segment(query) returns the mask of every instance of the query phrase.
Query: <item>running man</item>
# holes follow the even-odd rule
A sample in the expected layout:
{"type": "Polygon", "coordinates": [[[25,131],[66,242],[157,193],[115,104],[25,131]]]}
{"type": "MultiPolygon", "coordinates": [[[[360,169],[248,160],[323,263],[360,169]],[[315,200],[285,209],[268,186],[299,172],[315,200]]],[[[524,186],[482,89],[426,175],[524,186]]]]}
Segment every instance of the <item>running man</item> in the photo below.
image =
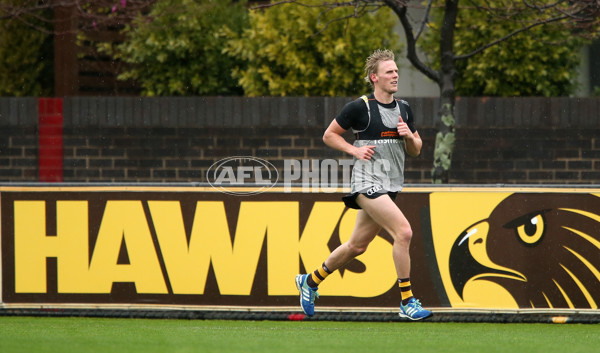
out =
{"type": "Polygon", "coordinates": [[[365,68],[366,78],[373,89],[373,93],[346,104],[324,133],[323,140],[328,146],[352,155],[355,159],[351,180],[351,193],[343,198],[345,205],[350,208],[359,209],[354,230],[349,240],[335,249],[319,268],[312,273],[296,276],[295,281],[300,294],[301,307],[307,316],[314,316],[314,303],[318,286],[327,276],[367,250],[368,245],[383,227],[393,238],[393,249],[392,254],[396,269],[401,295],[399,316],[413,320],[420,320],[432,316],[431,312],[423,308],[411,292],[409,247],[412,234],[412,229],[407,219],[395,203],[394,199],[403,186],[405,154],[415,157],[421,153],[422,141],[414,125],[413,114],[407,102],[394,98],[398,88],[398,71],[393,52],[389,50],[376,50],[366,60],[365,68]],[[357,139],[350,145],[342,136],[351,127],[357,139]]]}

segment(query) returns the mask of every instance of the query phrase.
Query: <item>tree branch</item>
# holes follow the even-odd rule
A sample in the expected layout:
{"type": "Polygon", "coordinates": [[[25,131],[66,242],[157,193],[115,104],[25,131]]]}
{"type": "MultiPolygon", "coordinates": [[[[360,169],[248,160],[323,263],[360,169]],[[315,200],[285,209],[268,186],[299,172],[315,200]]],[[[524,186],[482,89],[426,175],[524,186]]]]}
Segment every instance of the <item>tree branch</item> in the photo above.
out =
{"type": "Polygon", "coordinates": [[[428,0],[427,7],[426,5],[425,13],[422,20],[421,19],[421,24],[419,29],[415,37],[415,41],[418,41],[418,39],[423,32],[426,26],[429,21],[429,15],[432,5],[433,0],[428,0]]]}
{"type": "Polygon", "coordinates": [[[400,20],[406,37],[407,51],[407,58],[416,69],[435,82],[439,84],[440,80],[439,74],[421,61],[418,56],[416,45],[416,39],[413,34],[412,26],[407,16],[407,8],[404,1],[396,0],[384,0],[384,3],[393,10],[400,20]]]}
{"type": "Polygon", "coordinates": [[[539,26],[544,25],[562,20],[567,18],[569,16],[562,16],[553,18],[539,22],[533,23],[529,25],[514,31],[505,36],[491,42],[467,54],[455,56],[454,59],[457,60],[463,60],[471,57],[485,50],[506,40],[520,33],[527,31],[532,28],[539,26]]]}
{"type": "MultiPolygon", "coordinates": [[[[359,1],[355,4],[353,13],[345,16],[335,18],[326,22],[323,28],[312,34],[311,37],[317,36],[323,32],[328,28],[330,24],[340,21],[347,20],[353,18],[358,18],[366,14],[364,13],[377,11],[378,7],[371,10],[367,9],[373,5],[365,4],[361,6],[361,2],[359,1]]],[[[319,16],[323,15],[326,12],[331,11],[335,8],[328,8],[328,9],[320,13],[319,16]]]]}
{"type": "Polygon", "coordinates": [[[96,28],[100,25],[110,25],[128,23],[141,12],[148,8],[157,0],[39,0],[27,0],[23,1],[18,5],[10,5],[5,3],[0,0],[0,20],[17,20],[36,30],[46,33],[56,33],[52,25],[44,29],[34,22],[53,24],[57,22],[50,16],[45,18],[42,14],[46,11],[52,11],[59,8],[72,8],[77,10],[71,15],[77,17],[80,21],[80,30],[96,28]]]}

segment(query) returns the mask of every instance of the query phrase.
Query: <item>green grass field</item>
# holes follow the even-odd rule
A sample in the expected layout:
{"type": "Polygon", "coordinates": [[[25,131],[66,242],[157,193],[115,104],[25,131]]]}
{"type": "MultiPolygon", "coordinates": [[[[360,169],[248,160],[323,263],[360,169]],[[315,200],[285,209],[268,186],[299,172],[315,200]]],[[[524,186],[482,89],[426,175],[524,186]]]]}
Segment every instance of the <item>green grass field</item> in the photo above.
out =
{"type": "Polygon", "coordinates": [[[184,320],[39,317],[0,317],[0,353],[33,352],[60,352],[64,353],[113,352],[258,352],[409,352],[413,353],[424,352],[528,352],[596,352],[600,344],[600,326],[593,324],[509,324],[416,322],[412,323],[359,322],[225,321],[184,320]]]}

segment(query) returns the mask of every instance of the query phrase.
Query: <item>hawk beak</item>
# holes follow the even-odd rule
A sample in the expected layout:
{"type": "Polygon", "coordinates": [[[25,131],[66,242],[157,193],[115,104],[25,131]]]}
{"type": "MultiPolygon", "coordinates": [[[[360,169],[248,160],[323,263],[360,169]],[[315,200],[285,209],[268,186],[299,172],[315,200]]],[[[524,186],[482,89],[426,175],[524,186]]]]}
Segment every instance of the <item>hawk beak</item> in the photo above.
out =
{"type": "Polygon", "coordinates": [[[469,281],[487,277],[503,277],[510,278],[522,281],[526,281],[525,276],[509,268],[498,265],[491,261],[487,253],[487,238],[489,230],[489,224],[487,220],[483,220],[466,229],[458,238],[453,245],[450,253],[449,264],[450,274],[453,286],[462,299],[465,286],[469,281]]]}

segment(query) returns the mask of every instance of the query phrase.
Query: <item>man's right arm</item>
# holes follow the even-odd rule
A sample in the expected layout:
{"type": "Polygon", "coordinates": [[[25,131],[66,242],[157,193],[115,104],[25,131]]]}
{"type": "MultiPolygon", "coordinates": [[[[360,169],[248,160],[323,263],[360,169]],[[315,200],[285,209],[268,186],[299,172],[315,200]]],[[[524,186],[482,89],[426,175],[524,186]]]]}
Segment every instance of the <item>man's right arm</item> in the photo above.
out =
{"type": "Polygon", "coordinates": [[[350,154],[358,159],[362,159],[369,160],[374,153],[373,148],[374,150],[375,146],[367,146],[357,147],[349,143],[344,139],[342,135],[346,132],[346,129],[342,128],[336,120],[334,119],[326,130],[323,136],[323,140],[326,145],[337,150],[350,154]]]}

